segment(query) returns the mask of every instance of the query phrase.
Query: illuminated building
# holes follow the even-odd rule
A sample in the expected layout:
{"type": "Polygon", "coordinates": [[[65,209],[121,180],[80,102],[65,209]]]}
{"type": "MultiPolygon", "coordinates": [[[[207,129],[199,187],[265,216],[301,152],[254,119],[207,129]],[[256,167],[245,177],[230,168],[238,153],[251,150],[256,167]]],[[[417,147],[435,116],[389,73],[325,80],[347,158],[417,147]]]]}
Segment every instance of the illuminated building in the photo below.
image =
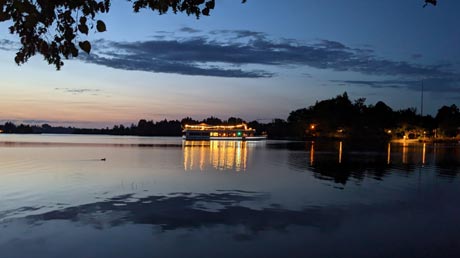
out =
{"type": "Polygon", "coordinates": [[[249,141],[256,140],[262,140],[266,139],[266,136],[256,136],[254,129],[250,128],[244,123],[237,125],[210,125],[202,123],[195,125],[185,125],[183,131],[183,139],[188,140],[244,140],[242,141],[249,140],[249,141]]]}

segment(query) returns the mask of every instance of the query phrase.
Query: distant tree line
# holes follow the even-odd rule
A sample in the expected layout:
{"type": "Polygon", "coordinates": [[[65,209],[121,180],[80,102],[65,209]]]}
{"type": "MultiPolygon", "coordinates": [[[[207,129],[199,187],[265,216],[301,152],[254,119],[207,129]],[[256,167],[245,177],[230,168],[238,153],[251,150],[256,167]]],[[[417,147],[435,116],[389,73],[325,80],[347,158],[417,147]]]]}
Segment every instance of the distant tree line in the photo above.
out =
{"type": "Polygon", "coordinates": [[[366,105],[364,97],[351,101],[346,92],[328,100],[318,101],[312,106],[295,110],[290,113],[287,119],[274,119],[268,123],[261,123],[257,121],[246,122],[242,118],[232,117],[225,120],[212,116],[202,120],[198,120],[188,117],[178,120],[165,120],[157,121],[141,119],[138,123],[127,126],[120,124],[106,129],[86,129],[70,127],[53,127],[48,124],[39,125],[16,125],[10,121],[0,126],[0,130],[4,133],[53,133],[86,134],[131,135],[148,136],[181,136],[183,125],[204,123],[212,125],[226,124],[231,125],[246,123],[260,134],[267,134],[269,138],[276,139],[344,139],[385,141],[391,138],[399,138],[416,139],[421,137],[432,138],[450,138],[458,136],[460,125],[460,111],[456,105],[444,106],[439,109],[435,117],[428,115],[421,116],[414,107],[395,111],[383,102],[379,101],[374,105],[366,105]]]}
{"type": "Polygon", "coordinates": [[[54,127],[48,124],[42,124],[41,126],[37,125],[33,125],[21,124],[17,125],[11,122],[6,122],[5,124],[1,125],[0,126],[0,132],[4,133],[27,134],[38,134],[45,133],[66,134],[70,134],[74,132],[76,128],[68,127],[61,127],[63,126],[54,127]]]}

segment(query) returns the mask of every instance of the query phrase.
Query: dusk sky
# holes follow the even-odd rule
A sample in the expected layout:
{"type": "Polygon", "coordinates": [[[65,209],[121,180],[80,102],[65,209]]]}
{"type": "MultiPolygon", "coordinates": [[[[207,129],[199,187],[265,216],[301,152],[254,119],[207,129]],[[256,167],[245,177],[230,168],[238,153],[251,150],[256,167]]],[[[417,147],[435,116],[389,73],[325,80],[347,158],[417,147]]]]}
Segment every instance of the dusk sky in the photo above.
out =
{"type": "Polygon", "coordinates": [[[0,121],[34,122],[87,127],[99,127],[134,123],[143,118],[150,120],[177,119],[189,116],[199,120],[212,115],[225,119],[234,116],[267,122],[274,118],[286,119],[290,111],[315,104],[315,101],[333,97],[346,91],[352,100],[365,97],[367,105],[382,100],[394,109],[420,107],[420,90],[423,79],[425,90],[425,113],[435,115],[438,108],[443,105],[460,104],[460,31],[459,22],[460,0],[440,0],[436,7],[430,5],[423,9],[423,0],[400,1],[338,0],[311,1],[307,0],[249,0],[245,5],[238,0],[217,0],[210,17],[195,18],[184,14],[159,15],[146,10],[135,15],[128,1],[115,0],[109,14],[99,17],[107,24],[107,33],[91,33],[89,39],[94,46],[90,56],[82,53],[78,59],[67,60],[61,71],[57,71],[38,55],[19,67],[14,62],[17,38],[8,34],[8,24],[1,24],[0,65],[1,72],[0,121]]]}

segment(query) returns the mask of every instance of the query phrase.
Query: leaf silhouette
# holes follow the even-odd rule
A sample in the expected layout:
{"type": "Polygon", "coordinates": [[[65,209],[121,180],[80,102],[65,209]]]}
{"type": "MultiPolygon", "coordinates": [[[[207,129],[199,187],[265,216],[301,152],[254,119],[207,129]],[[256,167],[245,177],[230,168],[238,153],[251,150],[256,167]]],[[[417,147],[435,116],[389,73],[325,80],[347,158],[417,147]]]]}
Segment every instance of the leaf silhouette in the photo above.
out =
{"type": "Polygon", "coordinates": [[[82,41],[84,42],[79,42],[79,47],[88,54],[90,53],[91,49],[91,45],[89,41],[82,41]]]}
{"type": "Polygon", "coordinates": [[[82,33],[87,35],[89,30],[87,25],[85,24],[82,24],[78,25],[78,30],[82,33]]]}
{"type": "Polygon", "coordinates": [[[97,23],[96,27],[98,32],[102,32],[106,31],[106,26],[104,22],[100,20],[98,20],[97,23]]]}

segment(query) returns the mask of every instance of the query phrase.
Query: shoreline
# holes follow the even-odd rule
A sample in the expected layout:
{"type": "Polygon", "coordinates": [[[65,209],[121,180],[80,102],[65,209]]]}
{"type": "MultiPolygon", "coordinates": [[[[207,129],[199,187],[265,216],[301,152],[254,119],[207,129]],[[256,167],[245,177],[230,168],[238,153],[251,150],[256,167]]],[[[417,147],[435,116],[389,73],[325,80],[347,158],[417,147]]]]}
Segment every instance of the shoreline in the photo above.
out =
{"type": "Polygon", "coordinates": [[[428,138],[426,139],[393,139],[389,141],[392,143],[460,143],[460,139],[456,138],[440,138],[434,139],[428,138]]]}

